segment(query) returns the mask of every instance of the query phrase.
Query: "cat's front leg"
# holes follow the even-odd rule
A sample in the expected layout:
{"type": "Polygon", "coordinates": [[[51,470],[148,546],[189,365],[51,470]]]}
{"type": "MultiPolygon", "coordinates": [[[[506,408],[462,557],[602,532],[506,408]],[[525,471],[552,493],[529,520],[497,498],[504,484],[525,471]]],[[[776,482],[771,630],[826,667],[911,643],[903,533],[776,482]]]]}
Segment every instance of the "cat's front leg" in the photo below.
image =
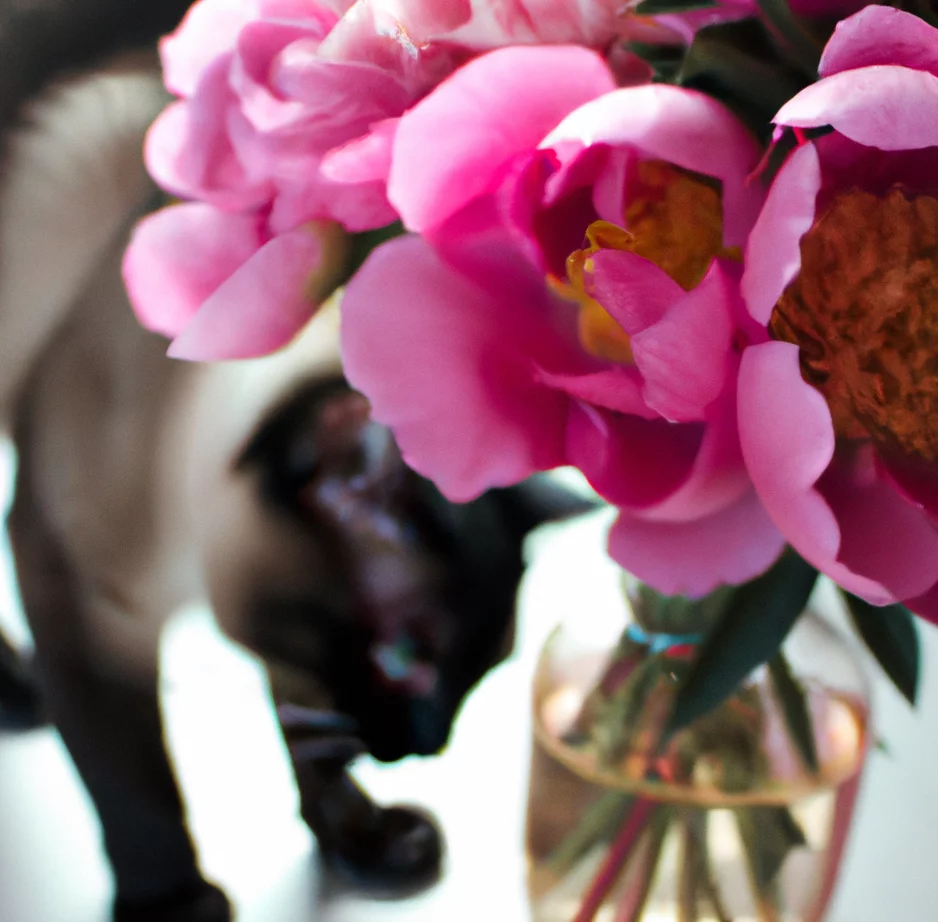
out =
{"type": "Polygon", "coordinates": [[[97,809],[116,887],[114,922],[229,922],[231,914],[226,896],[202,877],[185,822],[184,807],[165,747],[158,695],[156,645],[138,650],[133,669],[121,669],[100,654],[102,607],[110,604],[106,596],[90,591],[88,582],[78,580],[70,562],[28,489],[28,471],[20,477],[9,524],[22,600],[36,643],[35,667],[47,717],[55,724],[97,809]]]}
{"type": "Polygon", "coordinates": [[[363,752],[363,746],[354,736],[354,723],[332,712],[311,711],[280,704],[278,714],[287,743],[299,790],[302,817],[315,835],[325,859],[361,885],[395,891],[405,891],[426,886],[438,879],[443,855],[443,836],[431,816],[414,808],[401,806],[383,807],[375,803],[350,775],[347,768],[350,761],[363,752]]]}

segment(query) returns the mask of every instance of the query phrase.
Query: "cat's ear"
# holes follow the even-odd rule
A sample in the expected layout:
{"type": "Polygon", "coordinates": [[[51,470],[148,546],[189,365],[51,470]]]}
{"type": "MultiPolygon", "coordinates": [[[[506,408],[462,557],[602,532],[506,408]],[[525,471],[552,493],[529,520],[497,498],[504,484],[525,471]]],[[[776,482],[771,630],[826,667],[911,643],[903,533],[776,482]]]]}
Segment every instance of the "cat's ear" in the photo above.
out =
{"type": "Polygon", "coordinates": [[[236,459],[235,470],[254,471],[259,474],[264,492],[269,498],[290,505],[296,502],[300,492],[317,470],[335,440],[322,418],[324,408],[338,398],[358,398],[341,377],[332,377],[312,381],[290,394],[288,398],[271,407],[236,459]]]}
{"type": "Polygon", "coordinates": [[[542,525],[575,517],[600,508],[602,502],[584,485],[568,485],[553,474],[538,474],[515,486],[493,490],[491,494],[497,501],[508,525],[519,536],[525,535],[542,525]]]}

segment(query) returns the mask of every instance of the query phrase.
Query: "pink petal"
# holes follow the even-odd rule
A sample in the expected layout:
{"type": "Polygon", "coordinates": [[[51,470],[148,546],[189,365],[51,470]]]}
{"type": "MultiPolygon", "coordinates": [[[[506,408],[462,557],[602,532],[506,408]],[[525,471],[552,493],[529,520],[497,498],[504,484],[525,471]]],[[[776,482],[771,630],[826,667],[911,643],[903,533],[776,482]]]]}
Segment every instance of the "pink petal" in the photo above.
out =
{"type": "Polygon", "coordinates": [[[879,457],[880,473],[905,500],[919,507],[938,524],[938,465],[918,457],[906,456],[896,453],[881,453],[879,457]]]}
{"type": "Polygon", "coordinates": [[[926,619],[934,624],[938,625],[938,582],[929,591],[915,598],[905,600],[904,603],[908,608],[916,614],[926,619]]]}
{"type": "Polygon", "coordinates": [[[646,507],[641,513],[644,519],[665,522],[689,521],[707,517],[736,502],[752,486],[743,461],[737,427],[735,389],[728,389],[711,408],[699,447],[683,481],[676,486],[672,493],[653,506],[646,507]]]}
{"type": "Polygon", "coordinates": [[[776,124],[808,128],[830,125],[843,135],[861,144],[885,150],[904,150],[919,149],[938,145],[938,76],[904,67],[879,65],[835,74],[807,87],[781,108],[774,120],[776,124]]]}
{"type": "Polygon", "coordinates": [[[490,190],[504,165],[516,155],[535,148],[541,138],[565,115],[586,101],[614,88],[613,78],[601,57],[586,49],[571,47],[516,47],[497,50],[465,65],[402,118],[398,129],[389,184],[389,197],[409,228],[423,232],[435,227],[475,197],[490,190]]]}
{"type": "Polygon", "coordinates": [[[631,163],[635,158],[633,152],[626,148],[617,148],[610,151],[605,168],[593,185],[593,204],[600,218],[616,225],[623,225],[628,172],[631,163]]]}
{"type": "Polygon", "coordinates": [[[742,356],[738,389],[739,431],[743,454],[750,477],[769,515],[795,549],[808,561],[850,591],[880,605],[895,601],[894,595],[873,580],[856,573],[840,562],[841,529],[831,508],[815,487],[833,458],[835,438],[829,410],[821,394],[802,380],[797,347],[789,343],[772,342],[748,348],[742,356]]]}
{"type": "Polygon", "coordinates": [[[568,373],[539,370],[538,378],[549,387],[559,390],[580,401],[598,407],[652,419],[658,418],[658,414],[647,406],[642,396],[643,381],[634,367],[614,366],[605,369],[583,373],[568,373]]]}
{"type": "Polygon", "coordinates": [[[531,473],[564,463],[563,433],[568,398],[538,382],[533,364],[542,352],[551,350],[550,331],[542,320],[544,294],[535,289],[518,298],[507,275],[505,299],[500,299],[443,263],[423,239],[403,236],[375,250],[347,287],[342,304],[342,347],[344,367],[350,382],[371,400],[373,418],[391,428],[409,466],[434,480],[446,495],[457,502],[471,499],[490,487],[516,483],[531,473]]]}
{"type": "Polygon", "coordinates": [[[326,178],[335,182],[352,183],[375,181],[387,182],[390,171],[393,144],[399,119],[385,119],[374,124],[368,133],[328,152],[322,160],[321,171],[326,178]]]}
{"type": "Polygon", "coordinates": [[[594,255],[591,294],[630,336],[661,320],[672,306],[685,297],[685,291],[661,269],[649,260],[630,252],[609,249],[599,251],[594,255]]]}
{"type": "Polygon", "coordinates": [[[769,518],[754,491],[750,490],[738,502],[710,516],[690,522],[654,522],[621,513],[610,533],[608,550],[613,559],[640,579],[663,593],[700,597],[721,585],[741,583],[760,575],[775,561],[785,546],[785,539],[769,518]]]}
{"type": "Polygon", "coordinates": [[[321,153],[365,133],[377,121],[401,115],[413,101],[413,93],[393,75],[370,64],[323,59],[315,42],[307,41],[293,43],[279,55],[270,81],[276,94],[302,104],[305,139],[311,150],[321,153]]]}
{"type": "Polygon", "coordinates": [[[270,227],[273,233],[283,233],[297,228],[313,220],[334,220],[353,233],[388,225],[396,219],[396,214],[387,200],[385,185],[381,181],[355,184],[332,182],[322,175],[316,166],[315,159],[311,158],[306,172],[298,176],[285,177],[277,181],[276,197],[270,216],[270,227]]]}
{"type": "Polygon", "coordinates": [[[727,246],[743,245],[759,211],[763,196],[758,184],[746,181],[761,159],[761,150],[756,140],[729,110],[712,98],[692,90],[659,84],[621,89],[586,103],[566,118],[542,143],[543,147],[557,147],[569,141],[578,141],[581,145],[607,144],[614,147],[631,146],[647,158],[663,159],[689,170],[720,179],[723,183],[724,235],[727,246]]]}
{"type": "Polygon", "coordinates": [[[816,199],[821,186],[821,169],[817,152],[813,144],[808,143],[801,146],[790,156],[775,179],[746,247],[745,268],[741,282],[741,291],[752,317],[763,325],[768,323],[773,309],[787,286],[796,277],[801,265],[800,240],[813,224],[816,199]]]}
{"type": "Polygon", "coordinates": [[[202,0],[192,5],[177,30],[160,41],[160,51],[164,80],[168,90],[176,95],[187,97],[193,94],[204,71],[216,58],[234,49],[240,29],[253,17],[255,4],[250,0],[202,0]]]}
{"type": "Polygon", "coordinates": [[[824,51],[819,67],[820,76],[826,77],[839,72],[872,65],[895,64],[938,75],[938,31],[916,15],[888,7],[871,5],[838,24],[824,51]]]}
{"type": "Polygon", "coordinates": [[[305,229],[276,237],[264,245],[237,271],[211,295],[169,348],[169,355],[175,358],[203,361],[249,358],[268,354],[287,344],[307,323],[317,307],[308,296],[309,281],[316,271],[321,255],[320,241],[315,234],[305,229]]]}
{"type": "Polygon", "coordinates": [[[489,48],[511,44],[548,44],[571,43],[599,47],[605,46],[616,37],[622,26],[622,0],[510,0],[472,0],[472,19],[464,25],[447,36],[448,40],[476,48],[489,48]]]}
{"type": "Polygon", "coordinates": [[[188,323],[205,300],[261,247],[260,221],[255,216],[226,214],[205,204],[184,204],[163,209],[143,219],[136,227],[124,258],[123,272],[130,299],[138,318],[145,328],[173,337],[188,323]]]}
{"type": "Polygon", "coordinates": [[[420,45],[413,41],[406,26],[402,30],[400,20],[383,9],[386,0],[370,0],[370,2],[354,2],[344,13],[340,21],[319,46],[318,55],[322,60],[353,62],[368,64],[399,79],[415,97],[424,94],[444,79],[470,56],[469,50],[444,42],[436,42],[420,45]]]}
{"type": "Polygon", "coordinates": [[[226,210],[240,210],[255,207],[263,202],[268,192],[264,185],[249,179],[231,144],[229,137],[229,115],[244,117],[233,107],[235,102],[227,82],[229,61],[219,58],[206,72],[191,101],[172,104],[157,118],[147,135],[144,154],[147,167],[156,182],[165,189],[182,198],[199,198],[226,210]]]}
{"type": "MultiPolygon", "coordinates": [[[[251,124],[260,131],[271,132],[289,128],[302,120],[305,110],[303,103],[277,92],[271,82],[279,53],[292,43],[302,41],[310,36],[312,24],[284,21],[255,21],[245,25],[238,37],[238,53],[233,62],[230,77],[231,86],[240,99],[242,111],[251,124]]],[[[319,42],[308,42],[314,49],[319,42]]]]}
{"type": "Polygon", "coordinates": [[[837,559],[855,573],[860,573],[886,587],[894,597],[900,599],[919,595],[929,589],[938,577],[938,525],[920,508],[908,502],[873,472],[858,478],[842,468],[833,470],[820,486],[820,490],[836,517],[841,531],[841,544],[837,559]]]}
{"type": "Polygon", "coordinates": [[[576,402],[570,409],[567,431],[567,455],[570,463],[579,468],[596,491],[608,501],[622,508],[642,510],[661,504],[687,481],[704,435],[704,426],[697,424],[672,424],[660,419],[647,419],[632,415],[616,413],[576,402]]]}
{"type": "Polygon", "coordinates": [[[675,302],[659,321],[632,336],[631,343],[635,364],[645,380],[644,397],[649,406],[671,421],[688,421],[705,419],[708,406],[723,392],[733,355],[734,315],[732,302],[739,297],[736,279],[729,275],[719,261],[715,261],[700,284],[675,302]]]}
{"type": "Polygon", "coordinates": [[[411,41],[418,45],[426,43],[452,32],[469,22],[473,14],[471,0],[378,0],[372,4],[379,14],[399,23],[411,41]]]}

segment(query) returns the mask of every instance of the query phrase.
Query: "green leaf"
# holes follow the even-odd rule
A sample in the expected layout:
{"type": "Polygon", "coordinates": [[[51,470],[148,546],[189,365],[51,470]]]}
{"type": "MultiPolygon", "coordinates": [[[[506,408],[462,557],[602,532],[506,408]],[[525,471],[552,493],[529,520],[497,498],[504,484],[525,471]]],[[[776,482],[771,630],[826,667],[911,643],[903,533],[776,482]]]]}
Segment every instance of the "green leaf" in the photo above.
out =
{"type": "Polygon", "coordinates": [[[763,575],[737,589],[721,620],[704,643],[698,657],[678,691],[666,735],[671,735],[723,702],[755,668],[766,663],[777,653],[790,630],[805,608],[818,576],[818,572],[790,549],[763,575]]]}
{"type": "Polygon", "coordinates": [[[756,0],[759,8],[774,33],[783,46],[786,58],[806,76],[812,81],[817,78],[818,67],[824,44],[816,39],[799,17],[794,15],[787,0],[756,0]]]}
{"type": "Polygon", "coordinates": [[[781,868],[792,849],[807,845],[805,835],[788,808],[782,807],[743,807],[735,810],[738,825],[753,883],[761,899],[771,905],[775,902],[774,886],[781,868]]]}
{"type": "Polygon", "coordinates": [[[783,716],[791,737],[796,746],[805,765],[812,774],[818,774],[819,766],[815,736],[808,704],[804,690],[800,682],[795,678],[785,657],[780,653],[769,662],[769,671],[781,707],[783,716]]]}
{"type": "Polygon", "coordinates": [[[679,13],[695,10],[715,8],[719,5],[715,0],[643,0],[633,9],[636,14],[649,16],[672,13],[679,13]]]}
{"type": "Polygon", "coordinates": [[[634,582],[632,577],[624,577],[623,582],[631,603],[636,622],[646,631],[673,634],[696,634],[708,632],[721,618],[735,591],[735,586],[721,586],[703,598],[695,599],[678,595],[664,595],[646,584],[640,582],[634,589],[630,587],[634,582]]]}
{"type": "Polygon", "coordinates": [[[593,737],[600,764],[606,767],[614,767],[628,752],[639,718],[645,713],[650,698],[663,681],[666,685],[674,667],[663,656],[652,656],[638,663],[627,679],[600,708],[593,729],[593,737]]]}
{"type": "Polygon", "coordinates": [[[593,803],[584,813],[579,823],[551,854],[547,860],[547,865],[554,874],[561,877],[570,871],[575,864],[592,848],[598,843],[611,841],[623,823],[634,802],[633,796],[615,791],[608,791],[593,803]]]}
{"type": "Polygon", "coordinates": [[[621,896],[621,901],[617,907],[616,922],[640,922],[655,882],[665,838],[672,820],[672,811],[666,807],[659,807],[655,812],[650,823],[650,828],[641,850],[631,861],[629,885],[621,896]]]}
{"type": "Polygon", "coordinates": [[[628,42],[625,46],[629,51],[642,59],[653,69],[656,79],[662,82],[670,82],[674,79],[681,67],[684,58],[685,50],[683,46],[665,45],[659,45],[637,42],[628,42]]]}
{"type": "Polygon", "coordinates": [[[878,607],[844,591],[849,613],[860,635],[869,649],[898,690],[912,705],[916,705],[920,671],[920,644],[915,616],[901,604],[878,607]]]}
{"type": "Polygon", "coordinates": [[[710,26],[698,31],[688,51],[676,80],[681,85],[697,89],[720,100],[735,110],[757,134],[767,139],[771,132],[771,120],[780,107],[811,81],[779,57],[763,26],[757,19],[743,21],[710,26]]]}

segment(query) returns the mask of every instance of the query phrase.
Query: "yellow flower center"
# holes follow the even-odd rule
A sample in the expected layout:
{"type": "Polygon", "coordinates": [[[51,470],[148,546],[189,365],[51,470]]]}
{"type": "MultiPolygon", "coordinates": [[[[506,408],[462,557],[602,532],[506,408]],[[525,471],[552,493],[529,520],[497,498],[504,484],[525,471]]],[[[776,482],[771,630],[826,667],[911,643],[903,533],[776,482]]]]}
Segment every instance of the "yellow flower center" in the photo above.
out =
{"type": "Polygon", "coordinates": [[[856,189],[841,194],[801,240],[802,268],[797,278],[785,291],[774,310],[769,325],[773,338],[799,345],[802,377],[824,395],[832,414],[835,431],[845,438],[870,438],[881,445],[933,461],[938,459],[938,200],[928,195],[912,195],[897,186],[881,197],[856,189]]]}
{"type": "Polygon", "coordinates": [[[629,191],[629,202],[624,212],[625,229],[606,221],[595,221],[586,230],[586,248],[572,252],[566,262],[567,280],[550,279],[551,286],[562,296],[579,305],[579,337],[584,348],[598,357],[625,364],[633,361],[629,336],[591,294],[591,278],[594,268],[593,255],[603,248],[632,252],[654,263],[687,291],[699,285],[715,257],[741,258],[738,248],[725,248],[723,244],[723,216],[720,184],[715,180],[684,170],[665,161],[652,160],[639,163],[629,191]]]}

